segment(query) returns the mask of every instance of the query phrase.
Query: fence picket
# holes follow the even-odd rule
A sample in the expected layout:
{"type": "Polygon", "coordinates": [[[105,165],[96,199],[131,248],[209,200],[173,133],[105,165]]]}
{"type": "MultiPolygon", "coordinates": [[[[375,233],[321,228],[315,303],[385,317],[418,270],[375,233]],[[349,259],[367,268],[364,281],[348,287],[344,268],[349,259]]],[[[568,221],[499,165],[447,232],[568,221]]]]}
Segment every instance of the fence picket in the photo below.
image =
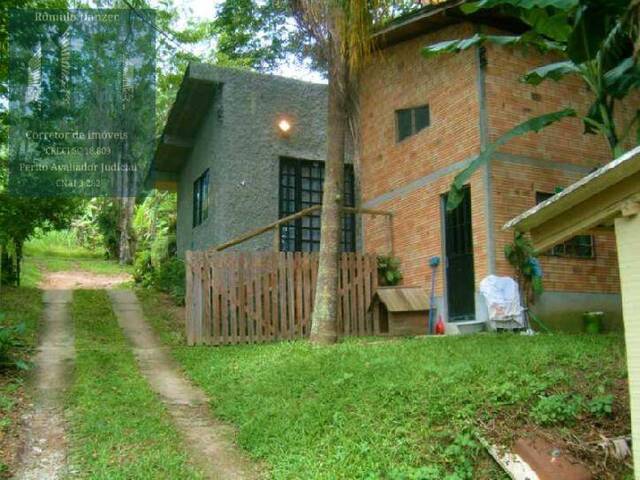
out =
{"type": "Polygon", "coordinates": [[[354,259],[356,264],[356,279],[355,284],[357,300],[359,331],[359,335],[365,335],[368,333],[366,329],[365,315],[364,282],[364,257],[361,255],[354,255],[354,259]]]}
{"type": "MultiPolygon", "coordinates": [[[[186,260],[186,331],[188,345],[203,344],[219,345],[263,342],[309,336],[315,297],[315,287],[318,271],[318,253],[250,252],[209,252],[188,252],[186,260]]],[[[340,335],[369,335],[379,333],[379,321],[377,312],[368,312],[372,297],[377,287],[377,260],[375,255],[344,253],[339,258],[337,301],[337,321],[340,335]]]]}
{"type": "Polygon", "coordinates": [[[341,306],[343,323],[343,335],[349,336],[351,332],[351,317],[348,300],[348,257],[346,253],[342,253],[340,258],[339,271],[339,277],[340,293],[339,298],[341,306]]]}
{"type": "MultiPolygon", "coordinates": [[[[377,257],[372,254],[369,258],[370,262],[371,278],[371,294],[373,298],[373,296],[377,290],[378,286],[378,276],[377,257]]],[[[380,335],[380,325],[379,310],[380,309],[376,308],[372,310],[373,331],[374,335],[380,335]]]]}
{"type": "Polygon", "coordinates": [[[295,330],[295,296],[294,273],[294,255],[292,251],[285,254],[286,262],[286,289],[288,317],[288,327],[287,327],[289,338],[295,338],[296,335],[295,330]]]}
{"type": "Polygon", "coordinates": [[[364,308],[365,322],[367,335],[373,335],[373,325],[371,313],[370,314],[369,309],[371,302],[372,298],[371,287],[371,267],[370,256],[363,256],[363,272],[364,294],[364,308]]]}
{"type": "Polygon", "coordinates": [[[271,317],[269,327],[269,340],[276,340],[276,327],[278,324],[278,265],[279,252],[276,252],[271,255],[271,268],[269,276],[270,288],[270,299],[271,317]]]}
{"type": "Polygon", "coordinates": [[[212,321],[212,344],[217,345],[221,343],[220,338],[220,269],[219,256],[211,255],[210,259],[212,271],[212,311],[211,315],[212,321]]]}

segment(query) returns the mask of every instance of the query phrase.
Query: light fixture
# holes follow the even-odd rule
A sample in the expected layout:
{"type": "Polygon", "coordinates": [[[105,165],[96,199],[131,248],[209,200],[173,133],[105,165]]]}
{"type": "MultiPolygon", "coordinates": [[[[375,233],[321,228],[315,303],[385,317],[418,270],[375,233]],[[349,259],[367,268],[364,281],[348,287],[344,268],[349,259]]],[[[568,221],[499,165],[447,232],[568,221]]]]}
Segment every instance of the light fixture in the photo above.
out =
{"type": "Polygon", "coordinates": [[[291,128],[291,123],[285,118],[281,118],[278,123],[278,127],[281,133],[286,135],[290,132],[291,128]]]}

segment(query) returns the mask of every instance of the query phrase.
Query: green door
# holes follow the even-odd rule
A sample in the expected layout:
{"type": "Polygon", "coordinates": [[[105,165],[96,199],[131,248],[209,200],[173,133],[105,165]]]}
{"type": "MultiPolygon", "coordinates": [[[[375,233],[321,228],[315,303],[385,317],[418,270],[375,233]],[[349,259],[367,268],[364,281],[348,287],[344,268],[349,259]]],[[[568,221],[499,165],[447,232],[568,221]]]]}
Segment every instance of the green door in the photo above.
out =
{"type": "MultiPolygon", "coordinates": [[[[450,212],[445,210],[444,220],[445,246],[445,262],[447,287],[447,300],[449,321],[458,321],[473,320],[475,316],[474,260],[473,253],[471,204],[470,189],[467,185],[464,189],[463,200],[456,209],[450,212]]],[[[446,195],[443,200],[446,206],[446,195]]]]}

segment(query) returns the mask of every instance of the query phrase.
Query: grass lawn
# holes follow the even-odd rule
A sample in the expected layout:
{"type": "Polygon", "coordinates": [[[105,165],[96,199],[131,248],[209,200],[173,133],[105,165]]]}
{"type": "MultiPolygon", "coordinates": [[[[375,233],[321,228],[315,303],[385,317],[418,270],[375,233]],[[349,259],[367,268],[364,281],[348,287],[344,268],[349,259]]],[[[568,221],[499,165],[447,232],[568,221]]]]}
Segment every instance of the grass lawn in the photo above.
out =
{"type": "MultiPolygon", "coordinates": [[[[179,335],[171,332],[179,323],[170,319],[160,300],[152,295],[141,295],[146,314],[172,348],[173,353],[188,375],[208,393],[215,414],[238,427],[240,445],[269,466],[272,479],[382,478],[395,479],[506,479],[475,441],[473,434],[479,431],[493,440],[507,443],[517,432],[534,431],[560,439],[572,434],[584,441],[599,440],[598,432],[611,436],[630,433],[623,336],[543,335],[528,337],[507,334],[386,341],[350,340],[329,348],[315,348],[305,341],[256,346],[186,347],[178,345],[179,335]]],[[[625,478],[632,470],[617,462],[600,465],[586,452],[578,452],[600,478],[625,478]]]]}
{"type": "Polygon", "coordinates": [[[187,458],[165,409],[138,371],[135,359],[118,324],[105,291],[78,290],[74,292],[72,309],[76,340],[75,380],[68,397],[71,429],[71,463],[79,478],[108,479],[201,479],[200,473],[187,462],[187,458]]]}
{"type": "MultiPolygon", "coordinates": [[[[0,369],[0,477],[4,478],[10,475],[11,466],[15,461],[16,449],[18,445],[17,436],[19,432],[19,419],[27,402],[27,393],[24,388],[25,378],[28,372],[12,368],[0,369]]],[[[22,338],[25,347],[12,353],[17,357],[25,360],[29,359],[37,342],[38,325],[41,318],[43,306],[41,292],[37,290],[23,288],[19,289],[3,286],[0,291],[0,311],[5,315],[2,325],[16,325],[24,322],[25,328],[22,338]]]]}
{"type": "Polygon", "coordinates": [[[103,251],[95,251],[80,247],[69,232],[62,232],[54,231],[30,240],[25,244],[21,284],[28,287],[34,287],[40,282],[43,272],[84,271],[99,274],[109,274],[132,273],[132,266],[120,266],[117,261],[105,260],[103,251]]]}

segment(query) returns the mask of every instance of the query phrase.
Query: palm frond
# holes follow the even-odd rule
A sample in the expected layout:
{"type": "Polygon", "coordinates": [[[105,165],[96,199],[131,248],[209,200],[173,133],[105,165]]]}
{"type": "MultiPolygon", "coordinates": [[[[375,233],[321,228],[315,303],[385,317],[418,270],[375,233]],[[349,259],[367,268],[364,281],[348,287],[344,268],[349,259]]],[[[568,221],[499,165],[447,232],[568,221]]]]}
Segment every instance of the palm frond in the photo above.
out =
{"type": "Polygon", "coordinates": [[[28,67],[28,80],[25,98],[26,103],[38,101],[42,92],[42,48],[41,43],[38,43],[31,57],[28,62],[27,69],[28,67]]]}

